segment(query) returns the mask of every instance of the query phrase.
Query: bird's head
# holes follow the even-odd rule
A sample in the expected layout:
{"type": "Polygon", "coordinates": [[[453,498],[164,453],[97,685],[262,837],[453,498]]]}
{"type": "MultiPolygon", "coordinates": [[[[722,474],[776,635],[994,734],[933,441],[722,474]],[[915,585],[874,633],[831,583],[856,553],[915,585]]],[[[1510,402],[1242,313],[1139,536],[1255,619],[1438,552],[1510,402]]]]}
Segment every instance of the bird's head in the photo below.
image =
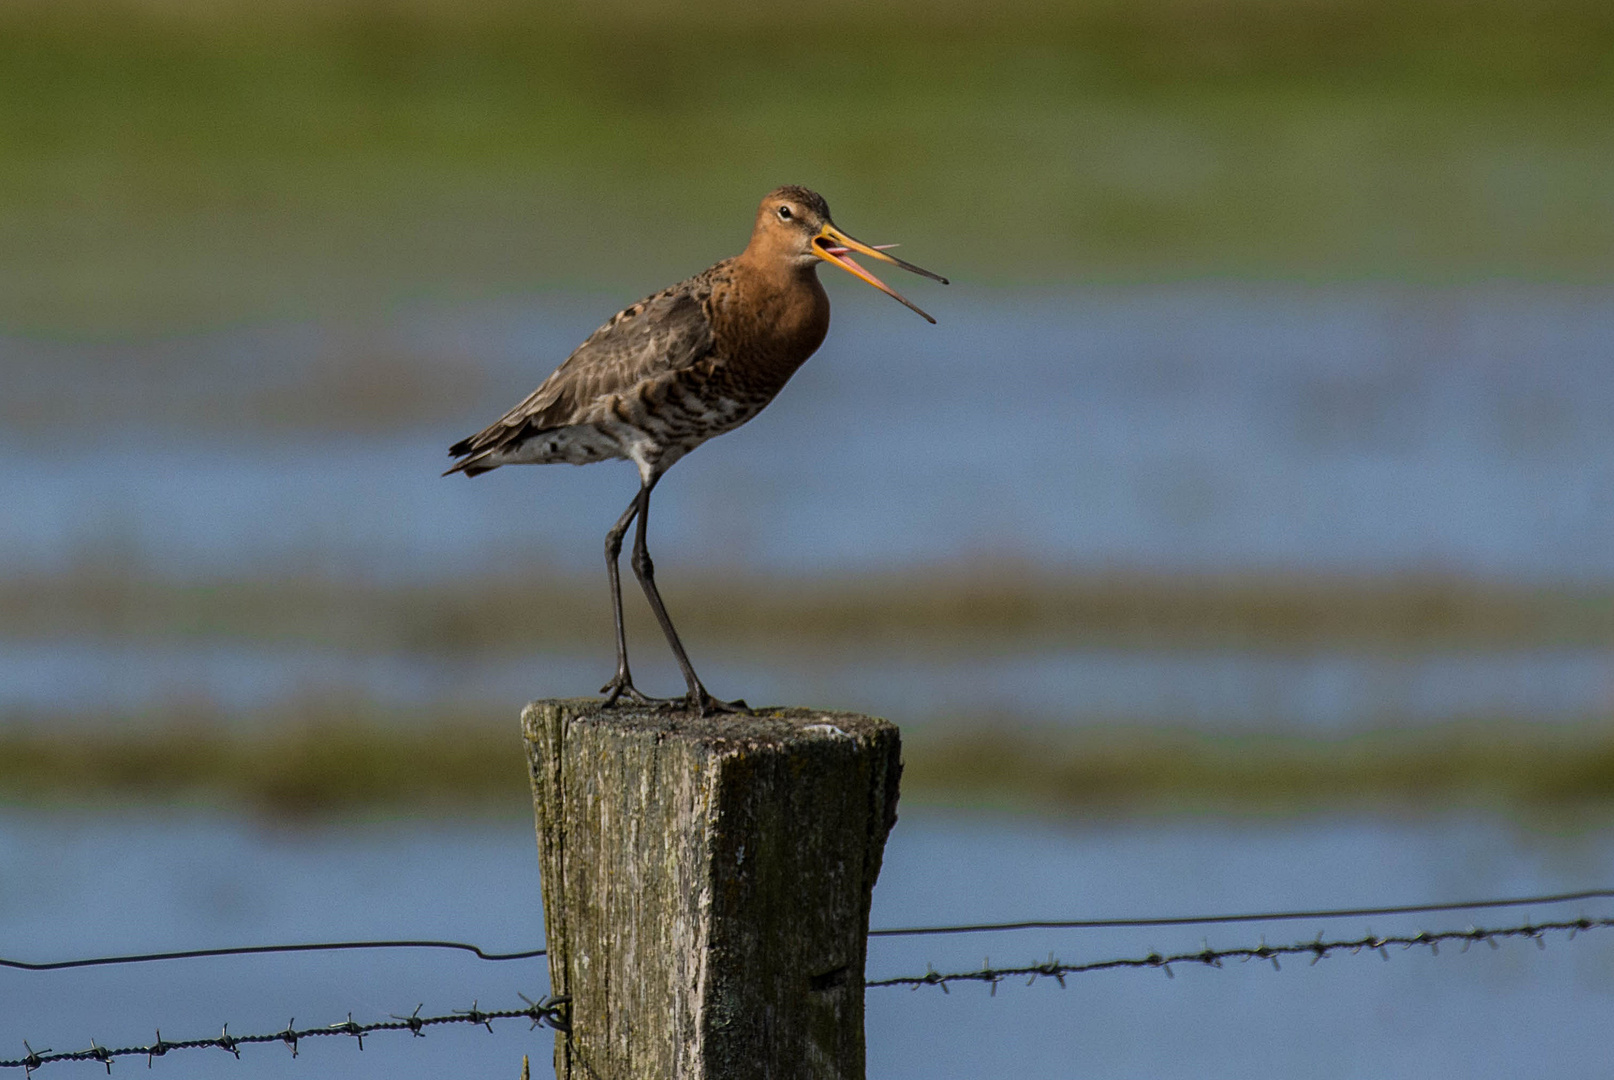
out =
{"type": "Polygon", "coordinates": [[[947,279],[890,255],[884,248],[896,245],[870,246],[852,238],[833,224],[827,204],[819,194],[803,187],[791,185],[773,190],[762,200],[748,252],[762,258],[784,262],[803,270],[816,267],[821,260],[838,266],[897,300],[934,324],[936,320],[880,280],[851,258],[851,253],[856,252],[946,284],[947,279]]]}

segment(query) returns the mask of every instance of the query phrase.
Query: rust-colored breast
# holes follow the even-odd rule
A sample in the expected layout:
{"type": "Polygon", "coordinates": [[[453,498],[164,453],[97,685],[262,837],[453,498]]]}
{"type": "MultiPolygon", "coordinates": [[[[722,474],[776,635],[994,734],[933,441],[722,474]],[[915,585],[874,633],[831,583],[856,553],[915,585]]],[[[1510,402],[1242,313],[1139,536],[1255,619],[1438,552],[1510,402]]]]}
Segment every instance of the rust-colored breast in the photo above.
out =
{"type": "Polygon", "coordinates": [[[828,297],[814,272],[795,274],[780,278],[749,271],[738,265],[724,280],[716,281],[707,307],[714,334],[714,357],[733,387],[771,399],[822,343],[829,327],[830,309],[828,297]]]}

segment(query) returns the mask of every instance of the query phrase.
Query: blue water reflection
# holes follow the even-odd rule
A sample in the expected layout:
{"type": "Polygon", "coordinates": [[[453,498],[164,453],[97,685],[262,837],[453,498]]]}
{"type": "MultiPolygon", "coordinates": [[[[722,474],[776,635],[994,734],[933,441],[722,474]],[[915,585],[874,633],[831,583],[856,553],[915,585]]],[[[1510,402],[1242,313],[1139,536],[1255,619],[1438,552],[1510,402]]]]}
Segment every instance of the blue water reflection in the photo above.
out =
{"type": "MultiPolygon", "coordinates": [[[[656,527],[661,562],[818,572],[987,556],[1086,568],[1466,573],[1525,580],[1614,579],[1614,304],[1601,291],[1495,286],[1450,290],[1178,286],[1028,294],[951,293],[941,327],[916,326],[879,306],[847,304],[826,346],[760,419],[681,464],[661,490],[656,527]]],[[[340,572],[418,577],[549,563],[594,573],[599,539],[634,487],[628,468],[505,470],[474,482],[438,479],[445,444],[525,394],[612,303],[590,296],[471,311],[406,313],[365,333],[302,326],[98,351],[91,363],[64,345],[0,340],[0,359],[17,387],[100,402],[108,418],[32,431],[8,422],[0,473],[10,512],[0,519],[0,560],[15,568],[58,568],[113,552],[178,576],[323,566],[340,572]],[[427,386],[443,405],[384,428],[337,419],[287,427],[280,400],[374,337],[472,389],[458,396],[427,386]],[[136,404],[120,411],[119,378],[136,404]]],[[[389,370],[379,361],[364,385],[384,392],[389,370]]]]}

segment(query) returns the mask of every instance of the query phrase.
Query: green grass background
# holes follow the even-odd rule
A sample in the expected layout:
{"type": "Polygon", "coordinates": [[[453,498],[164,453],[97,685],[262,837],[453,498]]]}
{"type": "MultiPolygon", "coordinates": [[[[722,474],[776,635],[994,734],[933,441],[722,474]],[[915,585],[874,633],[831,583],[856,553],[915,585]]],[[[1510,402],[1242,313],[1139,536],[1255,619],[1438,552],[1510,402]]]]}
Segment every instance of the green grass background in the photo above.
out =
{"type": "MultiPolygon", "coordinates": [[[[827,195],[842,227],[979,287],[1185,280],[1448,283],[1495,279],[1606,284],[1614,274],[1614,5],[1602,0],[1037,0],[1013,6],[903,0],[776,5],[611,0],[537,5],[489,0],[0,0],[0,333],[124,341],[231,323],[356,317],[419,302],[450,304],[557,288],[639,294],[739,249],[759,195],[780,182],[808,183],[827,195]]],[[[672,597],[696,633],[737,646],[760,627],[802,649],[843,645],[853,631],[910,637],[918,647],[1021,647],[1047,641],[1385,649],[1584,645],[1614,640],[1609,597],[1445,582],[1042,581],[1012,575],[942,582],[743,583],[672,597]]],[[[1512,718],[1472,717],[1426,732],[1332,740],[1091,729],[1054,744],[1034,733],[911,743],[910,790],[933,797],[1100,809],[1266,812],[1482,805],[1608,807],[1614,787],[1607,717],[1545,737],[1512,718]]],[[[523,803],[516,736],[463,716],[386,716],[364,702],[311,701],[270,715],[95,716],[75,729],[54,718],[0,717],[0,801],[192,800],[282,811],[523,803]]],[[[542,648],[543,634],[507,636],[513,598],[540,595],[603,641],[595,595],[530,580],[386,592],[321,581],[172,584],[87,570],[57,578],[0,581],[0,629],[10,641],[84,632],[158,640],[312,641],[349,649],[460,639],[483,647],[542,648]]],[[[13,433],[48,423],[38,401],[7,398],[0,413],[13,433]]],[[[377,371],[354,368],[367,401],[377,371]]]]}
{"type": "Polygon", "coordinates": [[[140,332],[566,285],[649,289],[739,248],[759,194],[780,182],[806,182],[827,194],[842,226],[873,240],[902,240],[913,256],[967,281],[1151,280],[1186,276],[1457,281],[1496,276],[1604,281],[1614,267],[1614,5],[1586,0],[1096,0],[999,6],[910,0],[803,5],[584,3],[177,0],[2,0],[0,21],[0,327],[61,333],[140,332]]]}
{"type": "MultiPolygon", "coordinates": [[[[1614,730],[1598,718],[1548,732],[1508,717],[1473,717],[1423,729],[1389,728],[1337,737],[1296,734],[1238,734],[1114,724],[1060,732],[978,726],[979,733],[906,740],[903,801],[1081,816],[1161,816],[1290,817],[1315,814],[1430,817],[1480,810],[1521,822],[1569,829],[1605,823],[1614,807],[1614,730]]],[[[183,715],[127,716],[70,738],[43,725],[13,724],[0,729],[0,806],[92,808],[146,803],[218,808],[276,819],[380,814],[525,816],[531,808],[524,750],[515,723],[496,727],[484,716],[406,715],[332,703],[312,703],[255,716],[212,716],[201,706],[183,715]]]]}

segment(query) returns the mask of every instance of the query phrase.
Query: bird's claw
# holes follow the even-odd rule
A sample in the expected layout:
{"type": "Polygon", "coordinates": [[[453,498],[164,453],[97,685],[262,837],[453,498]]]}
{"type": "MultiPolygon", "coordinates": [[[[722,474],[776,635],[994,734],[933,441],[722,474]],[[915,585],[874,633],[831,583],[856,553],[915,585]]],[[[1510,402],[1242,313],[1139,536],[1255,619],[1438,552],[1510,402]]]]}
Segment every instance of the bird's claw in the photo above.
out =
{"type": "Polygon", "coordinates": [[[616,676],[600,689],[606,696],[601,708],[609,708],[617,705],[623,697],[642,707],[664,710],[678,710],[690,712],[700,718],[720,714],[751,715],[751,709],[744,700],[725,701],[715,698],[697,682],[695,689],[679,698],[653,698],[637,690],[627,672],[619,670],[616,676]]]}
{"type": "Polygon", "coordinates": [[[714,698],[702,688],[698,693],[693,692],[681,700],[684,706],[701,718],[717,714],[751,715],[751,709],[743,699],[724,701],[714,698]]]}
{"type": "Polygon", "coordinates": [[[600,692],[607,695],[601,707],[610,708],[617,704],[618,700],[624,696],[634,703],[645,707],[663,707],[680,699],[657,699],[644,694],[635,687],[627,675],[620,673],[603,687],[600,692]]]}

